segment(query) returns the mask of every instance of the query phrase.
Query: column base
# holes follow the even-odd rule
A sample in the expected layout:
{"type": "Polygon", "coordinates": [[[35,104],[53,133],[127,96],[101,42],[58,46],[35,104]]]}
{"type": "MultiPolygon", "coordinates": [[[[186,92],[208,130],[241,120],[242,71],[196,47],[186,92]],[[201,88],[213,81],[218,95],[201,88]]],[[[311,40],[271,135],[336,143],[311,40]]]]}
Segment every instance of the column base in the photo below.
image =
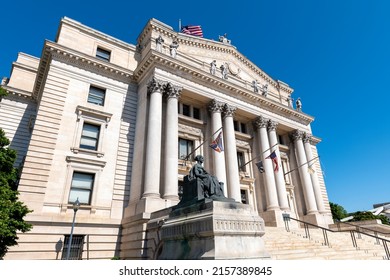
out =
{"type": "Polygon", "coordinates": [[[285,212],[278,209],[274,209],[276,210],[268,210],[264,212],[258,214],[264,219],[265,225],[265,226],[276,227],[285,227],[282,214],[285,212]]]}
{"type": "Polygon", "coordinates": [[[143,213],[149,213],[153,212],[169,207],[166,202],[167,201],[159,197],[144,197],[139,200],[139,201],[136,206],[135,212],[136,214],[143,213]]]}
{"type": "Polygon", "coordinates": [[[329,217],[329,215],[326,215],[318,213],[313,213],[315,214],[310,214],[303,216],[302,220],[308,223],[323,227],[328,228],[329,224],[332,224],[333,222],[329,217]]]}

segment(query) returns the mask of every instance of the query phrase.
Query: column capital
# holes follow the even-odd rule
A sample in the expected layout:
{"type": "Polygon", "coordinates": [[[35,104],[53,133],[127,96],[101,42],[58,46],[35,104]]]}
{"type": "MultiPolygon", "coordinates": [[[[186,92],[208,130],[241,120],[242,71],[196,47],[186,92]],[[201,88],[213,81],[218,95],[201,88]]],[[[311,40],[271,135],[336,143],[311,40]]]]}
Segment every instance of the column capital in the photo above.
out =
{"type": "Polygon", "coordinates": [[[290,132],[290,137],[293,142],[300,140],[302,140],[304,135],[304,132],[299,130],[297,130],[293,131],[291,134],[290,132]]]}
{"type": "Polygon", "coordinates": [[[218,113],[222,112],[224,105],[223,103],[218,101],[215,99],[211,100],[211,101],[208,106],[208,110],[213,113],[220,112],[218,113]]]}
{"type": "Polygon", "coordinates": [[[308,133],[304,132],[302,138],[303,142],[306,143],[311,143],[312,139],[312,135],[308,133]]]}
{"type": "Polygon", "coordinates": [[[223,109],[224,117],[233,117],[237,108],[236,107],[225,103],[223,107],[223,109]]]}
{"type": "Polygon", "coordinates": [[[162,93],[163,89],[163,88],[165,84],[163,81],[159,80],[154,77],[148,82],[147,89],[148,94],[150,94],[154,92],[158,92],[162,93]]]}
{"type": "Polygon", "coordinates": [[[177,86],[173,85],[169,82],[163,86],[164,92],[168,99],[171,98],[179,98],[180,95],[182,91],[182,87],[177,86]]]}
{"type": "Polygon", "coordinates": [[[268,119],[267,119],[262,116],[258,116],[253,122],[253,123],[255,129],[266,128],[268,123],[268,119]]]}
{"type": "Polygon", "coordinates": [[[278,127],[278,122],[274,121],[270,119],[269,121],[268,119],[268,125],[267,127],[268,131],[276,131],[277,125],[278,127]]]}

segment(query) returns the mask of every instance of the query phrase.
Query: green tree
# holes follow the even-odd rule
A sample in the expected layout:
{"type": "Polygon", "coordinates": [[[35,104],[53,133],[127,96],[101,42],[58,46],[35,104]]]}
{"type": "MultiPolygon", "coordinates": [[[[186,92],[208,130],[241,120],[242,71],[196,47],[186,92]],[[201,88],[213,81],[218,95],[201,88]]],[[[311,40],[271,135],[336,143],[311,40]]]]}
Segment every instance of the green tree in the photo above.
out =
{"type": "Polygon", "coordinates": [[[337,204],[330,202],[330,206],[333,219],[336,220],[340,220],[348,216],[348,214],[346,210],[341,206],[337,204]]]}
{"type": "Polygon", "coordinates": [[[350,221],[361,221],[370,220],[374,220],[378,219],[381,220],[382,224],[389,225],[390,225],[390,221],[389,220],[386,216],[382,215],[374,215],[372,212],[358,211],[354,213],[352,213],[353,217],[354,218],[350,221]]]}
{"type": "Polygon", "coordinates": [[[0,87],[0,101],[2,97],[7,95],[7,92],[4,88],[0,87]]]}
{"type": "Polygon", "coordinates": [[[17,244],[17,231],[25,232],[31,229],[32,225],[24,221],[24,216],[31,212],[22,202],[18,200],[17,182],[18,170],[13,166],[16,158],[16,151],[9,148],[10,141],[6,138],[4,130],[0,128],[0,259],[2,259],[8,250],[9,247],[17,244]]]}

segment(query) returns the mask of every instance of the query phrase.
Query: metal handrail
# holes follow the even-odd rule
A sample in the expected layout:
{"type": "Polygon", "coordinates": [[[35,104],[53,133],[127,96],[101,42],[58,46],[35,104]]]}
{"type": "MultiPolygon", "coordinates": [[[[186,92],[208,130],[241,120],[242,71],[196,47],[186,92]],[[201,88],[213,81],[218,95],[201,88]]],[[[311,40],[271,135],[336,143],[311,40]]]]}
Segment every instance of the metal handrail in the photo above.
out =
{"type": "MultiPolygon", "coordinates": [[[[312,227],[317,228],[322,230],[324,239],[324,245],[330,247],[329,238],[328,240],[327,232],[329,232],[336,233],[341,231],[336,231],[310,223],[293,218],[288,214],[283,214],[283,219],[285,224],[285,228],[287,232],[290,232],[290,228],[288,222],[291,220],[293,220],[303,224],[304,226],[306,236],[304,237],[310,239],[310,235],[309,226],[312,227]]],[[[387,260],[390,260],[390,252],[388,244],[388,241],[390,244],[390,240],[373,235],[363,232],[361,232],[357,230],[349,230],[351,237],[352,245],[358,250],[358,246],[356,240],[355,233],[360,234],[358,235],[363,234],[370,237],[374,238],[377,240],[381,240],[383,245],[387,260]]],[[[380,245],[379,241],[377,244],[380,245]]]]}
{"type": "Polygon", "coordinates": [[[361,226],[352,224],[352,223],[347,222],[343,222],[336,220],[335,221],[337,225],[337,229],[338,227],[339,231],[342,231],[340,227],[340,224],[346,224],[352,226],[356,228],[358,232],[363,232],[359,230],[362,229],[373,232],[376,237],[379,234],[386,235],[390,235],[390,232],[383,232],[376,230],[371,229],[366,227],[361,226]]]}

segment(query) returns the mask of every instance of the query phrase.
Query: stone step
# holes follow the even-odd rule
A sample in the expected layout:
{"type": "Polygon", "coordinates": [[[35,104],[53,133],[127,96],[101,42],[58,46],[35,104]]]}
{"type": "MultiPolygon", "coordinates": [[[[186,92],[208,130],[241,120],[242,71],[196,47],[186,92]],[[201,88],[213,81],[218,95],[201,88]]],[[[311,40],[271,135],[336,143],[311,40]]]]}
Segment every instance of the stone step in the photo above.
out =
{"type": "Polygon", "coordinates": [[[375,239],[366,238],[356,239],[359,248],[353,247],[350,233],[346,232],[328,233],[329,246],[324,246],[324,242],[323,233],[321,229],[310,228],[310,238],[306,237],[305,229],[292,229],[289,233],[283,228],[278,228],[266,227],[266,233],[263,237],[266,248],[273,259],[288,260],[318,259],[341,260],[380,260],[384,259],[385,253],[383,247],[375,244],[375,239]]]}

